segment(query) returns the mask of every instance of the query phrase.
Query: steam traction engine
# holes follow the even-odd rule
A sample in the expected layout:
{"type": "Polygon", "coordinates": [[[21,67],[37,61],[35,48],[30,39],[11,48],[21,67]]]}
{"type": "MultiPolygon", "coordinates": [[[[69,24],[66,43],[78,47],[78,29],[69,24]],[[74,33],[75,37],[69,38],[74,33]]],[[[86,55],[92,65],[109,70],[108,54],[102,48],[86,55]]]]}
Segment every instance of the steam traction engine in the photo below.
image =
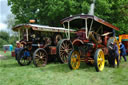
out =
{"type": "Polygon", "coordinates": [[[68,31],[68,39],[72,40],[72,45],[73,43],[74,48],[70,53],[68,59],[68,64],[71,69],[78,69],[80,65],[80,61],[81,62],[91,63],[95,65],[96,71],[102,71],[104,69],[105,59],[108,59],[109,63],[112,64],[111,62],[115,62],[114,63],[115,66],[117,64],[117,60],[113,61],[112,61],[112,56],[108,52],[108,46],[109,46],[111,42],[116,43],[117,43],[119,49],[119,44],[115,37],[115,30],[117,30],[118,32],[119,29],[111,24],[95,16],[89,15],[74,15],[76,16],[71,16],[63,19],[61,22],[62,23],[64,27],[68,28],[68,30],[73,29],[75,30],[74,35],[73,37],[70,33],[70,31],[68,31]]]}
{"type": "MultiPolygon", "coordinates": [[[[68,40],[66,39],[62,40],[65,36],[63,35],[67,34],[68,30],[64,28],[58,27],[53,27],[40,25],[34,24],[22,24],[14,27],[13,30],[18,32],[19,36],[19,40],[20,48],[17,48],[15,52],[18,63],[19,64],[22,66],[29,65],[33,59],[33,61],[35,66],[45,66],[47,63],[47,61],[53,59],[53,56],[57,58],[60,62],[65,63],[67,63],[67,60],[62,56],[60,47],[63,47],[65,50],[63,54],[64,56],[68,56],[68,54],[73,48],[72,43],[68,40]],[[68,48],[67,46],[68,44],[68,48]],[[63,41],[60,41],[61,40],[63,41]]],[[[69,30],[73,32],[75,30],[69,30]]]]}

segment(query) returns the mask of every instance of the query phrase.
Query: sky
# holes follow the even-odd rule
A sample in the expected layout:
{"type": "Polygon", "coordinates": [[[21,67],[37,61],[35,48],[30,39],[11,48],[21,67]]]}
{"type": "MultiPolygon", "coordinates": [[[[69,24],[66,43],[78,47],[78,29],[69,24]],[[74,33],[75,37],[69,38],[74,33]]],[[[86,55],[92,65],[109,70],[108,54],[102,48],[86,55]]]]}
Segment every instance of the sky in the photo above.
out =
{"type": "Polygon", "coordinates": [[[3,30],[5,30],[6,32],[7,28],[7,24],[4,22],[7,20],[7,16],[12,13],[11,12],[10,9],[11,11],[10,6],[8,6],[7,0],[0,0],[0,31],[3,30]]]}

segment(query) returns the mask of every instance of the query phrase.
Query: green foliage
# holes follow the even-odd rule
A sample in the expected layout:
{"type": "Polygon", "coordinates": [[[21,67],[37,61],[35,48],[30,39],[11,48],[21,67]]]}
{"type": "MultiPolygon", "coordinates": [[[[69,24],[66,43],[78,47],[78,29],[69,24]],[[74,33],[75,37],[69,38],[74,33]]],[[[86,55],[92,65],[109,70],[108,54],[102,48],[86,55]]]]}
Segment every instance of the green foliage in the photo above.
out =
{"type": "Polygon", "coordinates": [[[7,44],[7,41],[3,40],[4,39],[0,38],[0,48],[3,48],[3,45],[7,44]]]}
{"type": "Polygon", "coordinates": [[[9,43],[9,44],[13,45],[14,49],[16,46],[16,42],[18,39],[18,37],[13,35],[14,36],[10,36],[9,43]]]}
{"type": "Polygon", "coordinates": [[[7,40],[7,42],[9,38],[9,34],[8,33],[4,31],[0,31],[0,38],[4,39],[2,40],[7,40]]]}
{"type": "Polygon", "coordinates": [[[14,15],[16,15],[16,19],[17,19],[19,20],[15,23],[29,23],[27,22],[31,19],[37,19],[37,22],[40,24],[44,24],[54,26],[60,26],[60,20],[64,18],[65,17],[76,14],[79,14],[83,12],[83,13],[87,13],[88,12],[90,0],[80,0],[82,1],[76,0],[8,0],[8,4],[11,5],[11,10],[14,15]]]}
{"type": "MultiPolygon", "coordinates": [[[[16,24],[27,23],[31,19],[36,19],[38,24],[41,24],[53,26],[60,26],[60,20],[71,15],[79,14],[83,13],[87,14],[89,12],[90,6],[90,4],[94,1],[92,0],[8,0],[8,4],[11,5],[11,10],[14,15],[16,15],[16,17],[17,21],[15,22],[16,24]]],[[[128,33],[127,27],[128,17],[128,0],[96,0],[95,11],[95,15],[107,21],[120,28],[121,29],[118,33],[117,31],[118,34],[123,33],[128,33]]]]}
{"type": "Polygon", "coordinates": [[[14,35],[10,36],[9,33],[8,33],[4,31],[0,31],[0,48],[2,48],[4,46],[2,45],[11,44],[15,47],[16,46],[16,42],[18,39],[18,37],[14,35]]]}

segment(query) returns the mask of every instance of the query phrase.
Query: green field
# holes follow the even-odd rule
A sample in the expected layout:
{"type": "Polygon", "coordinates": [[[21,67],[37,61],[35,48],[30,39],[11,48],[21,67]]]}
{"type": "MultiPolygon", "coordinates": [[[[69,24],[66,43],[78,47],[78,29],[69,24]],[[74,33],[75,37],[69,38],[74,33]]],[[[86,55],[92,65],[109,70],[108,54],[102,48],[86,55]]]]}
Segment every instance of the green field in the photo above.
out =
{"type": "Polygon", "coordinates": [[[31,65],[27,66],[19,66],[14,58],[10,56],[10,52],[4,53],[1,51],[0,50],[0,54],[4,55],[8,58],[1,60],[0,61],[0,85],[128,85],[128,62],[124,62],[122,61],[119,68],[111,68],[107,66],[104,67],[106,68],[102,71],[104,72],[96,72],[94,67],[93,66],[89,66],[84,63],[82,63],[80,69],[78,70],[70,70],[67,64],[53,63],[49,63],[51,64],[46,65],[46,67],[44,67],[36,68],[31,62],[31,65]]]}

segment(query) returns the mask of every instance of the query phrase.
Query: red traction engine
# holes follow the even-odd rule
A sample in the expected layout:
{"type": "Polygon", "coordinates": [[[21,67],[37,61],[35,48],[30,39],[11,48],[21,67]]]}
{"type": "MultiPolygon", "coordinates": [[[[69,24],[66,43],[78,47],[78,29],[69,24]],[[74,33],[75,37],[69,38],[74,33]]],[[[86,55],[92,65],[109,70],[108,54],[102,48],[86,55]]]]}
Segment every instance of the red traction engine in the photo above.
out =
{"type": "Polygon", "coordinates": [[[112,61],[112,57],[109,53],[108,51],[108,47],[112,41],[112,43],[117,43],[119,49],[119,44],[115,37],[115,30],[117,30],[118,32],[119,29],[111,24],[95,16],[91,15],[74,15],[76,16],[71,16],[63,19],[61,22],[63,25],[63,26],[68,28],[69,29],[75,29],[74,35],[69,33],[71,32],[69,30],[68,34],[68,38],[71,40],[74,47],[74,48],[70,53],[68,59],[68,64],[71,69],[78,69],[80,65],[80,62],[84,62],[94,64],[96,71],[102,71],[104,68],[105,63],[105,59],[108,59],[110,65],[113,61],[115,66],[117,64],[117,60],[112,61]]]}

